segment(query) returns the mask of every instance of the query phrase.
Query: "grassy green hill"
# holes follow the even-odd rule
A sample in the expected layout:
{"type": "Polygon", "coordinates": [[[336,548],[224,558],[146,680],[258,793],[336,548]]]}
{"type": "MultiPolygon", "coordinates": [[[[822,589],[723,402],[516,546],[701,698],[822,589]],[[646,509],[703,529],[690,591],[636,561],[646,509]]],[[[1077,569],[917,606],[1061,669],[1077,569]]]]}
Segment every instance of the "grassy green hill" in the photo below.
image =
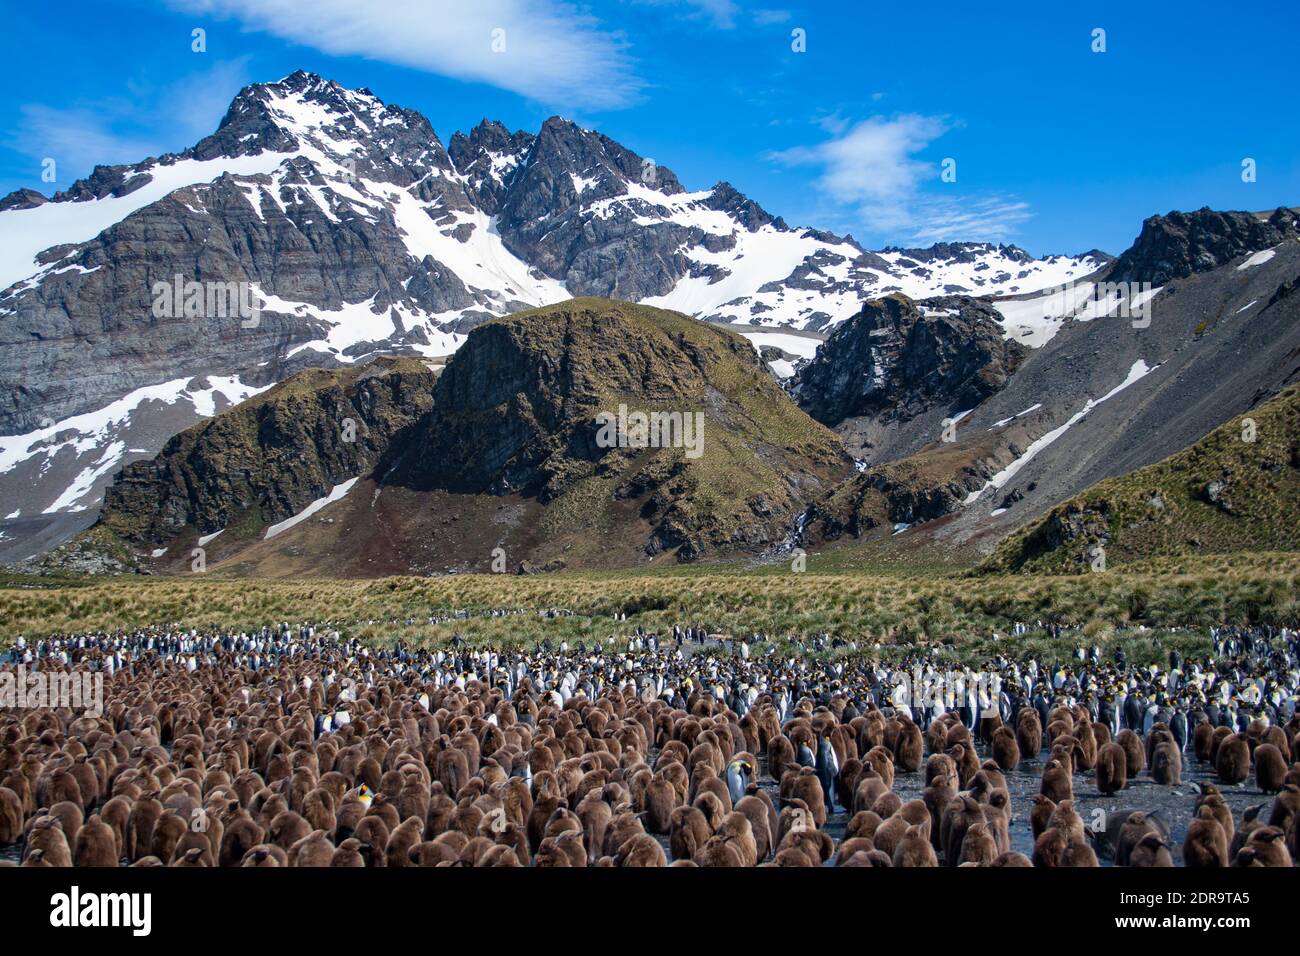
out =
{"type": "Polygon", "coordinates": [[[1074,573],[1090,569],[1100,547],[1108,569],[1160,557],[1251,552],[1300,550],[1300,387],[1291,386],[1243,416],[1232,419],[1191,446],[1155,464],[1101,482],[1053,509],[1003,542],[980,570],[995,572],[1074,573]]]}

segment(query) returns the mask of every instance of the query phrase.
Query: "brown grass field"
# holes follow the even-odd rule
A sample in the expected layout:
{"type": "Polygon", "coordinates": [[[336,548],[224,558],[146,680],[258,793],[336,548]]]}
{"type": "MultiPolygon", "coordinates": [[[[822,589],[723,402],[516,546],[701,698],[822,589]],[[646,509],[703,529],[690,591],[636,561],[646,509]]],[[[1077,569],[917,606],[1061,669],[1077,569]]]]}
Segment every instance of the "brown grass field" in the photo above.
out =
{"type": "Polygon", "coordinates": [[[1117,632],[1130,637],[1137,625],[1162,631],[1227,623],[1295,624],[1300,618],[1300,554],[1286,553],[1171,559],[1082,576],[975,574],[959,569],[927,567],[859,568],[851,551],[809,555],[806,573],[793,573],[788,563],[683,566],[639,572],[577,572],[548,575],[464,575],[367,579],[251,580],[215,576],[88,578],[0,578],[0,646],[21,635],[31,639],[58,632],[123,629],[149,625],[218,626],[249,629],[280,621],[330,622],[346,635],[386,643],[399,638],[420,643],[445,641],[456,631],[469,640],[523,645],[543,639],[596,641],[628,634],[636,624],[662,633],[676,624],[702,624],[712,632],[736,636],[760,632],[776,638],[830,634],[864,645],[950,645],[957,654],[1033,650],[1032,638],[1012,643],[1002,637],[1015,621],[1053,621],[1081,626],[1088,638],[1106,644],[1117,632]],[[519,607],[528,613],[429,625],[431,614],[519,607]],[[546,620],[533,612],[548,608],[566,608],[574,615],[546,620]]]}

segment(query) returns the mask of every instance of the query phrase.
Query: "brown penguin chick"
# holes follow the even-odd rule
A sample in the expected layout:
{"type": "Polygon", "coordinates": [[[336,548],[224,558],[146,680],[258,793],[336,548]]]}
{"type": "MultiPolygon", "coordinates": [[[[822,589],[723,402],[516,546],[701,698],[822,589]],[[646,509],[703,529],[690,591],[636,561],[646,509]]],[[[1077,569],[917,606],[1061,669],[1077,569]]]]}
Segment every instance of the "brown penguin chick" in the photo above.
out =
{"type": "Polygon", "coordinates": [[[700,849],[694,854],[693,861],[697,866],[712,868],[718,867],[739,868],[745,865],[739,849],[733,844],[719,836],[715,835],[710,837],[700,849]]]}
{"type": "Polygon", "coordinates": [[[795,748],[789,738],[781,734],[769,739],[767,751],[769,773],[777,780],[781,779],[786,771],[798,766],[795,748]]]}
{"type": "Polygon", "coordinates": [[[1082,771],[1088,771],[1094,769],[1098,748],[1098,743],[1089,721],[1085,720],[1076,723],[1074,752],[1075,756],[1075,767],[1082,771]]]}
{"type": "Polygon", "coordinates": [[[1281,830],[1275,827],[1263,826],[1253,831],[1245,845],[1237,854],[1234,860],[1233,866],[1292,867],[1293,861],[1285,840],[1285,836],[1281,830]]]}
{"type": "Polygon", "coordinates": [[[1260,743],[1254,750],[1255,775],[1258,788],[1264,793],[1276,793],[1282,789],[1287,771],[1286,761],[1277,746],[1269,743],[1260,743]]]}
{"type": "Polygon", "coordinates": [[[946,753],[934,753],[928,758],[925,766],[924,781],[926,786],[930,785],[937,779],[950,778],[955,786],[958,775],[958,771],[955,762],[946,753]]]}
{"type": "Polygon", "coordinates": [[[1070,772],[1063,765],[1060,760],[1054,758],[1045,765],[1041,780],[1040,793],[1045,796],[1055,804],[1067,799],[1073,799],[1072,779],[1070,772]]]}
{"type": "Polygon", "coordinates": [[[813,866],[820,866],[834,855],[834,842],[829,835],[822,831],[809,827],[790,826],[786,831],[778,845],[778,857],[783,851],[794,850],[805,856],[813,866]]]}
{"type": "Polygon", "coordinates": [[[1242,783],[1250,776],[1251,760],[1250,746],[1247,737],[1242,734],[1231,734],[1223,739],[1218,748],[1215,759],[1215,769],[1219,780],[1226,784],[1233,785],[1242,783]]]}
{"type": "Polygon", "coordinates": [[[1036,838],[1032,859],[1033,867],[1060,867],[1065,865],[1063,861],[1067,847],[1067,839],[1064,834],[1057,830],[1048,828],[1036,838]]]}
{"type": "Polygon", "coordinates": [[[962,843],[968,829],[973,826],[983,824],[984,820],[982,809],[977,801],[968,794],[960,793],[950,803],[941,821],[941,842],[944,863],[950,867],[956,867],[960,861],[962,843]]]}
{"type": "Polygon", "coordinates": [[[1133,779],[1147,767],[1145,749],[1139,736],[1133,730],[1125,728],[1117,734],[1114,742],[1123,749],[1126,759],[1126,775],[1128,779],[1133,779]]]}
{"type": "Polygon", "coordinates": [[[1162,867],[1174,867],[1173,858],[1167,842],[1156,833],[1147,833],[1130,852],[1129,866],[1139,868],[1162,867]]]}
{"type": "Polygon", "coordinates": [[[672,860],[693,859],[697,853],[712,836],[712,832],[702,812],[694,806],[682,806],[673,810],[671,815],[669,841],[670,855],[672,860]]]}
{"type": "Polygon", "coordinates": [[[894,782],[896,770],[892,751],[882,745],[878,745],[867,752],[863,757],[864,771],[868,769],[875,772],[882,780],[886,788],[892,788],[894,782]]]}
{"type": "Polygon", "coordinates": [[[1183,844],[1183,866],[1190,868],[1218,868],[1227,867],[1229,862],[1228,849],[1228,838],[1210,806],[1202,806],[1190,822],[1183,844]]]}
{"type": "MultiPolygon", "coordinates": [[[[609,803],[602,799],[599,790],[590,790],[581,801],[576,812],[582,824],[585,845],[589,848],[589,864],[594,863],[599,856],[604,843],[605,834],[613,818],[613,810],[609,803]]],[[[498,813],[504,822],[504,809],[498,813]]],[[[493,836],[490,832],[485,835],[493,836]]]]}
{"type": "Polygon", "coordinates": [[[661,846],[655,839],[647,834],[642,834],[634,837],[622,846],[616,858],[619,866],[633,868],[662,867],[667,866],[667,859],[661,846]]]}
{"type": "Polygon", "coordinates": [[[673,810],[678,806],[678,794],[672,784],[661,775],[651,780],[645,791],[645,805],[643,809],[646,830],[652,834],[668,834],[671,830],[671,819],[673,810]]]}
{"type": "Polygon", "coordinates": [[[937,856],[923,827],[912,825],[907,828],[893,853],[892,862],[893,867],[935,867],[939,865],[937,856]]]}
{"type": "Polygon", "coordinates": [[[1282,786],[1273,801],[1268,821],[1268,825],[1277,827],[1285,832],[1290,828],[1292,822],[1300,813],[1300,787],[1295,784],[1287,783],[1282,786]]]}
{"type": "Polygon", "coordinates": [[[851,839],[857,837],[862,837],[868,839],[874,839],[874,835],[883,821],[874,811],[861,811],[851,818],[846,826],[844,839],[851,839]]]}
{"type": "Polygon", "coordinates": [[[958,786],[964,789],[980,769],[978,756],[973,747],[965,743],[959,742],[949,748],[948,755],[953,759],[958,771],[958,786]]]}
{"type": "Polygon", "coordinates": [[[307,820],[299,814],[291,810],[284,810],[276,815],[271,821],[266,833],[266,839],[287,851],[296,843],[310,834],[313,830],[307,820]]]}
{"type": "Polygon", "coordinates": [[[851,808],[858,778],[863,770],[863,764],[858,758],[854,757],[845,761],[838,776],[835,781],[835,799],[838,805],[845,808],[851,808]]]}
{"type": "Polygon", "coordinates": [[[1193,732],[1193,750],[1197,760],[1203,763],[1211,763],[1215,728],[1208,720],[1201,720],[1196,726],[1193,732]]]}
{"type": "MultiPolygon", "coordinates": [[[[338,825],[339,811],[338,803],[332,792],[319,786],[304,797],[299,812],[307,822],[310,828],[324,830],[328,833],[334,833],[338,825]]],[[[352,808],[349,815],[358,817],[364,813],[364,805],[352,808]]]]}
{"type": "Polygon", "coordinates": [[[1096,763],[1097,788],[1102,796],[1112,796],[1127,786],[1127,756],[1124,748],[1117,743],[1105,743],[1098,751],[1096,763]]]}
{"type": "Polygon", "coordinates": [[[987,803],[981,804],[986,823],[1000,853],[1008,851],[1011,846],[1010,828],[1011,824],[1011,800],[1009,791],[1004,788],[997,788],[991,792],[987,803]]]}
{"type": "Polygon", "coordinates": [[[194,830],[187,830],[177,843],[170,861],[168,865],[175,866],[183,860],[189,860],[185,865],[200,865],[210,867],[216,867],[216,858],[212,851],[211,842],[208,838],[206,833],[194,830]],[[197,858],[190,852],[195,850],[201,851],[197,858]],[[202,861],[196,863],[196,859],[202,861]]]}
{"type": "Polygon", "coordinates": [[[48,865],[61,868],[73,866],[72,850],[58,818],[45,814],[30,822],[26,839],[25,858],[36,850],[42,851],[42,859],[48,865]]]}
{"type": "Polygon", "coordinates": [[[765,860],[774,850],[774,835],[772,826],[775,815],[769,812],[771,807],[756,795],[748,794],[736,803],[736,811],[742,813],[749,819],[754,838],[759,860],[765,860]]]}
{"type": "Polygon", "coordinates": [[[78,831],[74,844],[73,860],[76,867],[116,867],[119,862],[116,837],[113,830],[96,814],[90,818],[78,831]]]}
{"type": "Polygon", "coordinates": [[[1061,866],[1075,868],[1096,868],[1100,866],[1096,853],[1086,841],[1082,842],[1074,840],[1068,840],[1061,861],[1061,866]]]}
{"type": "Polygon", "coordinates": [[[1215,818],[1220,824],[1225,834],[1227,841],[1230,847],[1234,838],[1236,826],[1232,812],[1225,799],[1212,784],[1208,784],[1203,787],[1203,792],[1198,798],[1193,810],[1198,811],[1202,806],[1209,807],[1215,818]]]}
{"type": "Polygon", "coordinates": [[[1260,743],[1267,743],[1277,747],[1285,763],[1290,763],[1293,753],[1291,739],[1283,727],[1273,724],[1263,734],[1260,743]]]}
{"type": "Polygon", "coordinates": [[[1041,752],[1043,743],[1043,729],[1038,715],[1032,708],[1026,707],[1021,710],[1017,720],[1015,734],[1019,751],[1023,759],[1036,760],[1041,752]]]}
{"type": "Polygon", "coordinates": [[[360,821],[353,835],[362,845],[369,848],[369,855],[367,859],[367,865],[377,867],[386,866],[386,855],[385,851],[391,832],[390,828],[382,817],[368,815],[360,821]]]}
{"type": "Polygon", "coordinates": [[[863,837],[854,837],[842,841],[837,848],[833,861],[836,867],[855,865],[875,865],[869,862],[863,863],[849,863],[855,854],[862,854],[864,857],[876,849],[870,839],[863,837]]]}
{"type": "Polygon", "coordinates": [[[75,840],[77,835],[84,823],[85,818],[83,812],[75,803],[68,801],[60,801],[48,809],[48,814],[58,819],[64,833],[68,840],[70,845],[75,845],[75,840]]]}
{"type": "Polygon", "coordinates": [[[901,720],[901,728],[894,749],[894,763],[901,772],[908,773],[915,772],[920,768],[924,753],[924,741],[920,730],[912,720],[906,718],[901,720]]]}
{"type": "Polygon", "coordinates": [[[1075,809],[1073,800],[1066,800],[1060,802],[1053,811],[1048,823],[1048,828],[1060,830],[1067,838],[1068,842],[1079,843],[1087,842],[1085,826],[1082,818],[1075,809]]]}
{"type": "Polygon", "coordinates": [[[1002,771],[1013,771],[1017,768],[1020,761],[1020,750],[1015,732],[1003,724],[994,731],[992,741],[992,756],[994,761],[1002,771]]]}
{"type": "Polygon", "coordinates": [[[325,830],[317,829],[291,847],[289,851],[290,866],[298,868],[322,868],[330,866],[336,849],[329,839],[325,830]]]}
{"type": "Polygon", "coordinates": [[[170,866],[180,868],[209,868],[213,866],[210,846],[192,846],[185,850],[171,862],[170,866]]]}
{"type": "Polygon", "coordinates": [[[947,748],[947,731],[950,724],[947,720],[941,718],[932,721],[927,729],[925,734],[928,750],[931,755],[942,753],[947,748]]]}
{"type": "Polygon", "coordinates": [[[1033,867],[1032,861],[1022,853],[1011,851],[1004,851],[988,865],[992,867],[1033,867]]]}
{"type": "Polygon", "coordinates": [[[870,809],[874,813],[883,820],[891,816],[900,810],[903,805],[902,798],[891,790],[880,795],[870,809]]]}
{"type": "Polygon", "coordinates": [[[815,826],[819,828],[825,825],[827,817],[823,790],[814,768],[808,767],[800,767],[786,772],[780,781],[780,799],[783,806],[788,805],[796,801],[801,801],[812,815],[815,826]]]}
{"type": "Polygon", "coordinates": [[[0,846],[16,843],[22,835],[24,830],[25,816],[21,800],[15,791],[6,787],[0,787],[0,846]]]}
{"type": "Polygon", "coordinates": [[[282,867],[286,865],[287,856],[282,848],[271,844],[261,844],[251,848],[242,859],[239,865],[243,867],[274,868],[282,867]]]}
{"type": "Polygon", "coordinates": [[[998,847],[988,826],[982,823],[975,823],[967,829],[961,847],[961,853],[959,864],[972,863],[980,865],[989,865],[999,854],[998,847]]]}
{"type": "Polygon", "coordinates": [[[262,843],[265,838],[265,832],[252,818],[247,811],[239,807],[237,802],[233,811],[224,822],[224,828],[217,861],[221,867],[228,867],[237,865],[253,847],[262,843]]]}
{"type": "MultiPolygon", "coordinates": [[[[900,812],[884,820],[875,830],[871,837],[874,847],[891,856],[908,828],[916,824],[916,821],[910,820],[905,816],[900,812]]],[[[929,822],[928,813],[924,826],[927,837],[929,836],[929,822]]]]}
{"type": "Polygon", "coordinates": [[[1171,739],[1159,741],[1153,751],[1151,761],[1151,777],[1158,785],[1177,786],[1181,784],[1181,755],[1175,742],[1171,739]]]}
{"type": "Polygon", "coordinates": [[[100,819],[113,830],[116,844],[115,858],[121,860],[126,854],[126,835],[129,828],[129,822],[132,805],[131,800],[124,796],[119,795],[111,798],[102,806],[99,812],[100,819]]]}
{"type": "Polygon", "coordinates": [[[350,837],[341,843],[332,855],[328,865],[333,868],[366,868],[366,862],[362,852],[363,843],[355,837],[350,837]]]}
{"type": "Polygon", "coordinates": [[[189,824],[177,813],[169,810],[162,813],[155,822],[146,855],[156,856],[161,860],[169,862],[174,857],[176,847],[181,839],[189,830],[189,824]]]}
{"type": "Polygon", "coordinates": [[[1210,758],[1208,762],[1212,764],[1216,763],[1218,750],[1222,743],[1227,737],[1232,736],[1233,732],[1229,727],[1221,726],[1215,726],[1210,744],[1210,758]]]}
{"type": "Polygon", "coordinates": [[[1169,837],[1168,828],[1163,819],[1154,814],[1149,814],[1142,811],[1132,811],[1125,817],[1115,842],[1115,863],[1119,866],[1129,866],[1132,849],[1148,834],[1154,834],[1167,842],[1169,837]]]}

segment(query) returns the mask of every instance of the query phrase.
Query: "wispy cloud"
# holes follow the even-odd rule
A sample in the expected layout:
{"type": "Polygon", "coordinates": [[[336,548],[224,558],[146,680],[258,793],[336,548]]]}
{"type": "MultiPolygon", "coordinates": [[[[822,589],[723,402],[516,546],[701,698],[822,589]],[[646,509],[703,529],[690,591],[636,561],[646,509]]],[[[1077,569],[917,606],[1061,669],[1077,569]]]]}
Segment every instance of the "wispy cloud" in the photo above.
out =
{"type": "MultiPolygon", "coordinates": [[[[742,20],[741,5],[735,0],[632,0],[632,2],[647,6],[672,7],[691,19],[704,21],[717,29],[734,30],[742,20]]],[[[742,13],[754,26],[765,27],[788,22],[793,17],[790,10],[776,8],[756,8],[742,13]]]]}
{"type": "Polygon", "coordinates": [[[59,165],[58,186],[67,185],[73,177],[87,173],[94,165],[137,162],[151,155],[184,148],[215,129],[237,91],[249,81],[247,60],[217,61],[213,66],[176,82],[160,85],[138,77],[124,82],[124,92],[58,108],[34,102],[19,106],[17,123],[8,133],[15,150],[38,161],[50,157],[59,165]]]}
{"type": "Polygon", "coordinates": [[[598,110],[625,106],[635,101],[643,84],[635,75],[625,40],[592,16],[561,0],[315,0],[306,6],[299,0],[168,0],[172,8],[197,15],[237,20],[246,30],[264,32],[338,57],[355,55],[464,80],[487,83],[561,108],[598,110]]]}
{"type": "Polygon", "coordinates": [[[687,16],[707,21],[716,28],[728,30],[735,28],[738,15],[740,11],[736,0],[633,0],[637,3],[649,6],[675,7],[680,10],[684,9],[687,16]]]}
{"type": "Polygon", "coordinates": [[[903,114],[889,118],[875,117],[852,124],[836,113],[816,121],[832,137],[816,145],[796,147],[768,154],[770,159],[785,166],[806,166],[820,170],[813,184],[826,199],[852,214],[851,218],[873,233],[914,242],[932,242],[958,238],[1004,239],[1031,215],[1026,203],[999,196],[943,195],[938,165],[917,156],[954,126],[946,117],[903,114]]]}

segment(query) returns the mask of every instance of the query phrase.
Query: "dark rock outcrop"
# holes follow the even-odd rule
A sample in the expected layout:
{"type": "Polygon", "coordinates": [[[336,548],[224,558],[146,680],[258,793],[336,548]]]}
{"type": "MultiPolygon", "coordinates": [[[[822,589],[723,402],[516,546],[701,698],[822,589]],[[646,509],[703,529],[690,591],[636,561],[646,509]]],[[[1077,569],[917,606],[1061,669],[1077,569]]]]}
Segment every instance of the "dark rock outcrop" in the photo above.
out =
{"type": "Polygon", "coordinates": [[[1263,250],[1290,238],[1297,238],[1300,221],[1291,209],[1280,207],[1267,217],[1248,212],[1216,211],[1206,208],[1188,213],[1175,211],[1146,219],[1139,235],[1132,246],[1116,259],[1106,274],[1107,282],[1149,282],[1156,285],[1219,267],[1243,255],[1263,250]]]}
{"type": "Polygon", "coordinates": [[[332,371],[308,370],[214,418],[205,421],[172,438],[156,458],[127,466],[107,490],[100,524],[134,545],[163,545],[188,526],[202,535],[222,531],[235,522],[248,521],[254,529],[292,516],[339,484],[366,473],[430,411],[435,374],[417,360],[381,358],[365,366],[332,371]]]}
{"type": "Polygon", "coordinates": [[[994,308],[969,298],[934,299],[920,306],[901,294],[867,302],[860,313],[838,327],[798,375],[793,391],[801,408],[823,423],[833,427],[849,417],[870,416],[882,421],[904,421],[932,408],[944,407],[953,412],[969,410],[1002,387],[1028,351],[1016,341],[1005,339],[994,308]]]}

